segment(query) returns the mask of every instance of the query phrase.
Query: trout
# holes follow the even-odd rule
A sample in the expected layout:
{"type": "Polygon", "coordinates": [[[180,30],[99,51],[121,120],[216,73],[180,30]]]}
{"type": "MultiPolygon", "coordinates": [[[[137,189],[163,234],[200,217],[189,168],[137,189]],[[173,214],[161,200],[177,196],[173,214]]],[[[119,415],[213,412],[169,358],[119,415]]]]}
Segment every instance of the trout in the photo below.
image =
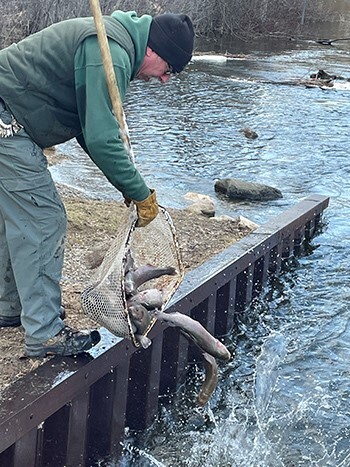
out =
{"type": "Polygon", "coordinates": [[[143,265],[134,269],[129,269],[125,275],[124,282],[125,292],[127,296],[132,296],[136,294],[138,290],[137,289],[144,283],[153,279],[161,277],[163,275],[176,275],[176,270],[172,267],[158,267],[148,264],[147,265],[143,265]]]}
{"type": "Polygon", "coordinates": [[[134,304],[128,305],[128,309],[131,319],[132,323],[136,326],[137,334],[144,334],[144,333],[148,328],[151,322],[151,317],[148,311],[144,306],[139,303],[138,304],[134,304]]]}
{"type": "Polygon", "coordinates": [[[140,304],[149,310],[158,309],[162,307],[163,303],[163,296],[161,291],[157,289],[153,288],[154,289],[147,289],[138,293],[130,298],[127,302],[128,306],[135,304],[140,304]]]}
{"type": "Polygon", "coordinates": [[[200,391],[198,395],[197,402],[200,406],[204,406],[208,401],[213,393],[217,385],[218,379],[218,368],[216,360],[214,357],[206,352],[202,352],[202,356],[204,361],[205,374],[205,378],[200,391]]]}
{"type": "Polygon", "coordinates": [[[179,327],[186,336],[193,340],[196,345],[205,352],[216,358],[223,360],[230,360],[231,355],[226,346],[208,332],[200,323],[188,316],[178,312],[166,313],[159,310],[155,310],[151,313],[160,321],[167,322],[170,326],[179,327]]]}
{"type": "Polygon", "coordinates": [[[139,333],[148,328],[148,318],[146,312],[139,307],[131,307],[131,310],[129,310],[131,321],[132,326],[132,330],[134,334],[135,340],[146,350],[153,342],[146,336],[139,333]],[[132,315],[136,316],[134,319],[132,315]]]}

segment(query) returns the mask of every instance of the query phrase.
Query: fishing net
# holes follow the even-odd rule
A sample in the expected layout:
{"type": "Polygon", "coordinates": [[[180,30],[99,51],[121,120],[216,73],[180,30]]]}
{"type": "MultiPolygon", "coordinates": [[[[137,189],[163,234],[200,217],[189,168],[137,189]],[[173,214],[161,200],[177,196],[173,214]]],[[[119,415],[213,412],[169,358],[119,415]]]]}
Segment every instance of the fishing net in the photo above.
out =
{"type": "MultiPolygon", "coordinates": [[[[177,241],[175,229],[169,214],[164,208],[160,207],[158,216],[144,228],[136,228],[137,215],[134,206],[129,209],[125,208],[124,216],[121,220],[116,238],[104,257],[103,261],[81,295],[81,303],[83,311],[91,318],[119,337],[131,339],[135,346],[140,346],[139,342],[135,337],[136,331],[128,310],[124,279],[127,265],[127,256],[130,252],[136,267],[148,264],[158,267],[173,267],[177,272],[173,275],[165,275],[151,280],[141,285],[138,290],[153,288],[162,291],[163,301],[162,309],[164,308],[182,280],[184,272],[177,241]]],[[[142,334],[146,337],[156,320],[152,318],[148,327],[142,334]]]]}

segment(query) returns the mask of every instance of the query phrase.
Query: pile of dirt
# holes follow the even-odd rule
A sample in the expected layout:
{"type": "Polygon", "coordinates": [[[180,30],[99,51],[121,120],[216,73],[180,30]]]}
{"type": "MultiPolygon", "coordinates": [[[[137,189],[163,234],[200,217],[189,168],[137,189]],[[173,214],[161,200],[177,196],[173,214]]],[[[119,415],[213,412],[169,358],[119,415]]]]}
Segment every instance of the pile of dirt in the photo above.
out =
{"type": "MultiPolygon", "coordinates": [[[[67,211],[68,219],[68,232],[62,281],[63,303],[66,313],[66,324],[79,329],[85,329],[99,327],[83,313],[80,306],[80,294],[93,273],[88,260],[89,255],[97,245],[102,243],[111,244],[117,231],[120,216],[125,207],[122,203],[111,201],[99,201],[82,198],[80,193],[65,186],[58,186],[67,211]]],[[[240,226],[237,220],[226,219],[222,220],[211,219],[197,214],[191,214],[183,210],[169,209],[177,232],[179,244],[183,259],[185,271],[193,269],[246,235],[250,232],[249,228],[240,226]]],[[[23,327],[17,328],[0,328],[0,390],[23,375],[31,371],[48,359],[38,360],[22,359],[24,338],[23,333],[23,327]]]]}

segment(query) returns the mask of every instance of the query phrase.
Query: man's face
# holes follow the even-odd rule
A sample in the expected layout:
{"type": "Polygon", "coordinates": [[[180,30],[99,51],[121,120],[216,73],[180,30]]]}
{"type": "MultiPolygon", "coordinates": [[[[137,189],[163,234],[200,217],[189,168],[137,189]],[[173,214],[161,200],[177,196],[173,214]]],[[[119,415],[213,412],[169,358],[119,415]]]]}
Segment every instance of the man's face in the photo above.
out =
{"type": "Polygon", "coordinates": [[[140,68],[137,73],[136,77],[141,80],[148,81],[152,78],[157,78],[160,82],[165,83],[170,79],[171,69],[168,63],[164,60],[151,49],[147,47],[145,56],[140,68]]]}

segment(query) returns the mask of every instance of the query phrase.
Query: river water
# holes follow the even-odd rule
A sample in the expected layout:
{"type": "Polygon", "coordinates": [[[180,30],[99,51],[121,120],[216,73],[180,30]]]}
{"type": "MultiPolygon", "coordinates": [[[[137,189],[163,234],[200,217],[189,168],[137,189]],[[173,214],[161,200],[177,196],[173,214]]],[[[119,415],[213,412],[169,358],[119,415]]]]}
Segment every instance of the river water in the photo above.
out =
{"type": "MultiPolygon", "coordinates": [[[[303,79],[320,69],[350,78],[350,42],[337,43],[336,47],[321,46],[311,42],[279,42],[231,46],[229,52],[243,55],[225,62],[194,60],[187,71],[164,86],[154,83],[133,83],[125,109],[138,166],[165,206],[185,207],[184,194],[190,191],[208,194],[216,199],[218,214],[243,215],[260,224],[313,193],[329,195],[332,201],[324,216],[324,228],[313,242],[312,253],[299,259],[297,264],[280,279],[272,290],[249,310],[234,335],[226,336],[226,344],[236,352],[233,361],[220,367],[220,383],[208,407],[203,411],[194,411],[189,401],[194,398],[202,369],[194,367],[193,378],[182,387],[172,404],[163,403],[158,419],[151,428],[141,435],[130,433],[124,444],[125,454],[119,466],[245,466],[249,467],[312,466],[350,466],[350,308],[349,246],[350,188],[349,173],[350,89],[310,89],[300,86],[267,83],[303,79]],[[260,203],[232,203],[216,197],[213,186],[216,178],[231,177],[274,186],[282,191],[284,197],[279,201],[260,203]],[[240,130],[248,126],[260,135],[256,140],[246,139],[240,130]]],[[[70,184],[96,197],[121,199],[77,147],[70,143],[57,148],[70,156],[64,163],[51,170],[56,181],[70,184]]]]}

